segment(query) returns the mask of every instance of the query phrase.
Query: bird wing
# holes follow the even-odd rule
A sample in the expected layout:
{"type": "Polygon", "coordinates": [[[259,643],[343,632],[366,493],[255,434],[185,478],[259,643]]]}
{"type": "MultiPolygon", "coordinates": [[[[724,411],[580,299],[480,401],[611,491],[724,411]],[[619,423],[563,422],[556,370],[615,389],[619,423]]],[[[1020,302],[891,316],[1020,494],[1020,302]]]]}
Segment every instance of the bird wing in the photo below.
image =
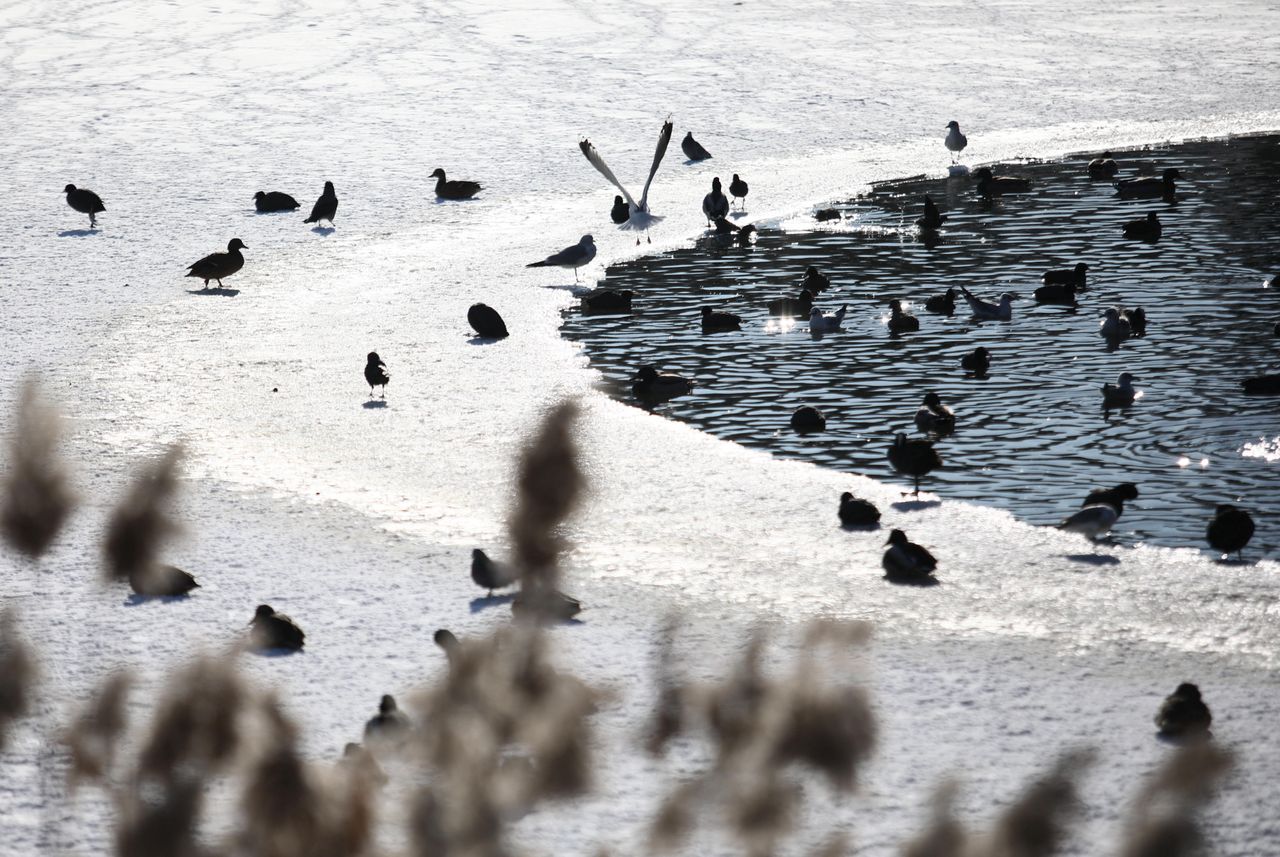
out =
{"type": "Polygon", "coordinates": [[[644,186],[639,206],[641,210],[647,211],[647,195],[652,181],[669,145],[672,136],[673,126],[669,118],[664,124],[659,136],[654,158],[648,178],[644,186]]]}
{"type": "Polygon", "coordinates": [[[843,305],[834,315],[834,319],[837,324],[843,321],[847,311],[847,305],[843,305]]]}
{"type": "Polygon", "coordinates": [[[620,191],[633,210],[639,208],[630,194],[620,183],[589,140],[585,139],[579,142],[580,149],[589,162],[612,184],[620,191]]]}
{"type": "Polygon", "coordinates": [[[583,257],[584,253],[582,246],[579,244],[575,244],[560,251],[546,258],[544,262],[549,265],[562,265],[575,263],[583,257]]]}

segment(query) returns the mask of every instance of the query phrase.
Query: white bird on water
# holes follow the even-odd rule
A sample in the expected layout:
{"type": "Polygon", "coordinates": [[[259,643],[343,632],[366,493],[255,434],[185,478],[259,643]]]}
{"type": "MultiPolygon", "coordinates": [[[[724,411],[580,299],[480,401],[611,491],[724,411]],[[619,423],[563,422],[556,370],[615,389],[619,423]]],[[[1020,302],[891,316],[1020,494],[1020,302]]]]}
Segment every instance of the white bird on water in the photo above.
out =
{"type": "Polygon", "coordinates": [[[1114,506],[1104,503],[1099,503],[1086,506],[1074,513],[1059,524],[1058,529],[1081,534],[1093,540],[1109,532],[1120,515],[1114,506]]]}
{"type": "Polygon", "coordinates": [[[647,198],[649,188],[672,137],[672,122],[668,119],[662,127],[652,165],[639,202],[621,185],[589,140],[585,139],[579,143],[580,149],[591,164],[612,184],[621,192],[627,202],[630,215],[629,219],[620,225],[620,229],[635,229],[647,231],[651,225],[664,218],[650,214],[647,198]]]}
{"type": "Polygon", "coordinates": [[[999,304],[983,300],[975,296],[965,288],[961,286],[961,291],[973,315],[980,319],[989,319],[1007,321],[1011,320],[1012,311],[1011,304],[1016,295],[1006,292],[1001,295],[999,304]]]}
{"type": "Polygon", "coordinates": [[[843,306],[832,315],[824,315],[820,309],[813,307],[810,313],[809,325],[811,332],[828,332],[838,330],[847,312],[847,306],[843,306]]]}
{"type": "Polygon", "coordinates": [[[595,256],[597,251],[592,235],[588,234],[583,236],[578,243],[565,248],[541,261],[527,264],[526,267],[546,267],[550,266],[574,269],[576,283],[578,280],[577,269],[591,262],[595,256]]]}

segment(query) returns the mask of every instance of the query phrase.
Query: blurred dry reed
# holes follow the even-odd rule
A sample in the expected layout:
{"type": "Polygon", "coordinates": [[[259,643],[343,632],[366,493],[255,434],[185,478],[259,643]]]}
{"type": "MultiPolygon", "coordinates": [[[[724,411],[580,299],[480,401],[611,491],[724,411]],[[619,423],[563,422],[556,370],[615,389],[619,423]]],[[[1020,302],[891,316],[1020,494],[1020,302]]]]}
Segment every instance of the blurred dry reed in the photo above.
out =
{"type": "Polygon", "coordinates": [[[110,516],[104,543],[107,576],[109,580],[123,580],[157,574],[158,558],[162,544],[180,529],[169,515],[169,506],[177,487],[177,470],[182,454],[181,446],[173,445],[160,457],[142,469],[122,500],[110,516]]]}
{"type": "Polygon", "coordinates": [[[0,533],[13,548],[31,557],[38,557],[47,550],[74,507],[75,500],[65,467],[57,453],[57,446],[62,434],[61,420],[55,410],[40,400],[36,380],[28,379],[24,385],[16,418],[16,431],[12,439],[9,466],[0,497],[0,533]]]}
{"type": "Polygon", "coordinates": [[[16,613],[12,608],[6,608],[0,615],[0,753],[5,749],[10,725],[26,714],[29,708],[36,674],[34,657],[28,646],[18,633],[16,613]]]}

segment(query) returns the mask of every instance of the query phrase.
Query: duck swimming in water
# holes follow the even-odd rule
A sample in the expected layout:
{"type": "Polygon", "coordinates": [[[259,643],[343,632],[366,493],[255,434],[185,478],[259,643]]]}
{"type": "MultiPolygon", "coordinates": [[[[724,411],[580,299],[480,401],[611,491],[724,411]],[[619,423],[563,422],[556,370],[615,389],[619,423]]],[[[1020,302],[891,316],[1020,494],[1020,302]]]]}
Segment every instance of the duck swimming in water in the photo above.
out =
{"type": "Polygon", "coordinates": [[[1045,285],[1057,284],[1068,285],[1074,285],[1079,292],[1085,290],[1087,274],[1089,267],[1087,263],[1082,262],[1069,269],[1059,269],[1046,271],[1042,276],[1042,280],[1045,285]]]}
{"type": "Polygon", "coordinates": [[[982,377],[986,375],[990,367],[990,351],[984,347],[978,347],[961,358],[962,369],[978,377],[982,377]]]}
{"type": "Polygon", "coordinates": [[[982,167],[973,173],[973,178],[977,179],[977,191],[980,196],[986,199],[1001,195],[1025,193],[1030,192],[1031,184],[1028,178],[994,175],[990,168],[982,167]]]}
{"type": "Polygon", "coordinates": [[[927,194],[924,198],[924,215],[915,221],[917,227],[923,230],[938,230],[947,217],[942,215],[936,205],[927,194]]]}
{"type": "Polygon", "coordinates": [[[894,334],[919,330],[920,326],[919,320],[913,315],[905,311],[900,300],[894,299],[889,301],[891,314],[887,322],[888,329],[894,334]]]}
{"type": "Polygon", "coordinates": [[[1130,337],[1132,331],[1129,319],[1121,314],[1118,308],[1113,307],[1106,310],[1100,324],[1099,334],[1109,341],[1119,342],[1130,337]]]}
{"type": "Polygon", "coordinates": [[[701,327],[703,333],[731,332],[741,330],[741,317],[735,314],[715,310],[711,307],[703,306],[701,310],[701,327]]]}
{"type": "Polygon", "coordinates": [[[694,389],[694,381],[674,373],[658,372],[651,364],[640,368],[632,387],[633,395],[638,399],[653,401],[665,400],[689,393],[694,389]]]}
{"type": "Polygon", "coordinates": [[[1143,219],[1126,222],[1123,226],[1123,234],[1125,238],[1150,242],[1157,242],[1162,236],[1162,226],[1156,212],[1150,212],[1143,219]]]}
{"type": "Polygon", "coordinates": [[[806,289],[802,289],[796,298],[784,297],[770,300],[767,306],[770,316],[795,317],[809,317],[815,295],[806,289]]]}
{"type": "Polygon", "coordinates": [[[808,290],[815,296],[830,287],[830,278],[821,273],[815,266],[811,265],[807,267],[802,279],[801,288],[808,290]]]}
{"type": "Polygon", "coordinates": [[[948,288],[945,293],[929,296],[925,302],[925,309],[928,311],[945,315],[950,316],[954,314],[956,306],[956,297],[958,293],[957,289],[953,288],[948,288]]]}
{"type": "Polygon", "coordinates": [[[630,290],[617,290],[602,288],[597,288],[580,297],[583,313],[630,313],[632,309],[632,301],[634,297],[634,292],[630,290]]]}
{"type": "Polygon", "coordinates": [[[812,432],[824,431],[826,427],[826,419],[820,410],[813,406],[805,405],[794,410],[789,422],[791,428],[795,431],[802,434],[812,432]]]}
{"type": "Polygon", "coordinates": [[[1250,395],[1280,395],[1280,374],[1270,374],[1247,379],[1242,382],[1244,393],[1250,395]]]}
{"type": "Polygon", "coordinates": [[[1119,167],[1117,163],[1113,158],[1112,153],[1108,151],[1103,153],[1100,157],[1092,159],[1087,166],[1088,175],[1092,178],[1099,179],[1112,178],[1118,173],[1119,167]]]}
{"type": "Polygon", "coordinates": [[[953,410],[942,403],[940,396],[935,392],[929,392],[925,396],[915,415],[914,421],[919,431],[923,433],[946,434],[955,430],[955,416],[953,410]]]}
{"type": "Polygon", "coordinates": [[[1076,297],[1077,286],[1071,283],[1063,284],[1054,283],[1040,286],[1034,291],[1034,297],[1037,303],[1062,305],[1074,307],[1078,305],[1076,297]]]}
{"type": "Polygon", "coordinates": [[[1159,198],[1172,199],[1175,195],[1175,179],[1183,178],[1176,168],[1165,169],[1161,177],[1148,176],[1119,180],[1115,185],[1117,195],[1124,199],[1147,198],[1159,198]]]}

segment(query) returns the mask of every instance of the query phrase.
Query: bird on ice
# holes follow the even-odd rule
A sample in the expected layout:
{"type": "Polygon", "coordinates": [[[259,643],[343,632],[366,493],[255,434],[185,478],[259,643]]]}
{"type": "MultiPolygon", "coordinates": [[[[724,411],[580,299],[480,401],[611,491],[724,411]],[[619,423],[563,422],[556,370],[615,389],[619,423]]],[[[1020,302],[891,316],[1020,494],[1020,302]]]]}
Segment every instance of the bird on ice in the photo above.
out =
{"type": "Polygon", "coordinates": [[[811,332],[831,332],[839,329],[847,312],[847,305],[845,305],[831,315],[825,315],[818,307],[812,307],[810,311],[809,326],[811,332]]]}
{"type": "Polygon", "coordinates": [[[1248,512],[1230,504],[1220,504],[1216,508],[1214,517],[1210,521],[1207,528],[1206,537],[1211,547],[1225,555],[1234,552],[1240,557],[1243,549],[1251,539],[1255,529],[1254,522],[1248,512]]]}
{"type": "Polygon", "coordinates": [[[948,133],[944,140],[945,147],[952,153],[952,164],[956,163],[958,154],[966,148],[967,144],[967,137],[961,132],[960,127],[957,121],[952,120],[947,124],[948,133]]]}
{"type": "Polygon", "coordinates": [[[318,223],[322,220],[328,220],[333,227],[333,221],[338,205],[338,199],[332,182],[326,181],[324,185],[324,190],[313,206],[310,216],[303,223],[318,223]]]}
{"type": "Polygon", "coordinates": [[[370,388],[370,397],[373,395],[374,387],[379,386],[383,388],[383,397],[384,399],[386,386],[389,381],[389,375],[386,365],[376,352],[368,352],[367,361],[364,371],[364,377],[370,388]]]}
{"type": "Polygon", "coordinates": [[[881,514],[877,507],[871,502],[861,498],[856,498],[850,491],[841,493],[838,515],[842,525],[847,527],[874,526],[880,520],[881,514]]]}
{"type": "Polygon", "coordinates": [[[930,585],[937,582],[933,575],[937,567],[937,560],[925,547],[910,542],[903,530],[893,529],[886,544],[890,546],[882,558],[882,563],[886,573],[885,577],[892,582],[920,585],[930,585]]]}
{"type": "Polygon", "coordinates": [[[438,198],[449,200],[466,200],[471,198],[483,188],[478,182],[463,180],[448,180],[444,168],[437,168],[429,175],[437,180],[435,192],[438,198]]]}
{"type": "Polygon", "coordinates": [[[1092,178],[1110,178],[1115,176],[1119,172],[1119,167],[1117,163],[1114,159],[1111,152],[1108,151],[1103,153],[1100,157],[1090,160],[1087,166],[1088,175],[1092,178]]]}
{"type": "Polygon", "coordinates": [[[221,279],[236,273],[243,267],[244,259],[241,250],[248,249],[239,238],[233,238],[229,243],[226,253],[213,253],[201,259],[189,266],[189,271],[185,276],[194,277],[203,279],[206,289],[210,280],[217,280],[220,289],[222,286],[221,279]]]}
{"type": "Polygon", "coordinates": [[[305,641],[305,634],[291,618],[275,611],[271,606],[263,604],[256,608],[255,615],[250,624],[250,644],[253,649],[260,651],[279,649],[295,651],[302,649],[305,641]]]}
{"type": "Polygon", "coordinates": [[[745,210],[745,198],[749,191],[749,187],[747,183],[740,178],[738,174],[733,174],[729,188],[731,196],[734,200],[741,199],[741,205],[745,210]]]}
{"type": "Polygon", "coordinates": [[[663,125],[659,137],[652,165],[639,202],[619,182],[588,139],[580,141],[579,146],[587,160],[612,184],[621,192],[628,204],[629,218],[619,228],[643,230],[647,232],[650,226],[664,218],[650,214],[647,197],[652,181],[669,145],[672,134],[672,122],[668,119],[663,125]]]}
{"type": "Polygon", "coordinates": [[[722,191],[722,186],[719,177],[715,177],[712,181],[711,191],[705,195],[702,204],[702,210],[709,224],[724,218],[729,214],[730,204],[729,200],[722,191]]]}
{"type": "Polygon", "coordinates": [[[1065,519],[1058,525],[1058,529],[1070,532],[1078,533],[1094,540],[1108,533],[1119,517],[1119,513],[1115,507],[1107,503],[1099,503],[1085,506],[1065,519]]]}
{"type": "Polygon", "coordinates": [[[942,460],[930,441],[922,439],[908,439],[904,433],[899,432],[895,436],[894,444],[888,449],[888,458],[895,471],[912,477],[914,482],[914,493],[918,498],[920,478],[943,464],[942,460]]]}
{"type": "Polygon", "coordinates": [[[105,207],[99,196],[91,190],[78,188],[73,184],[67,184],[64,189],[68,205],[78,212],[89,215],[91,228],[96,228],[96,213],[105,212],[105,207]]]}
{"type": "Polygon", "coordinates": [[[1203,701],[1201,693],[1197,685],[1190,683],[1182,683],[1162,703],[1155,717],[1154,721],[1158,728],[1160,737],[1177,741],[1202,740],[1211,737],[1210,727],[1212,723],[1212,716],[1209,708],[1203,701]]]}
{"type": "Polygon", "coordinates": [[[708,159],[712,157],[710,153],[699,143],[695,140],[691,131],[687,133],[681,144],[682,150],[688,160],[693,161],[699,161],[708,159]]]}
{"type": "Polygon", "coordinates": [[[573,269],[576,283],[578,280],[577,269],[590,263],[596,255],[596,249],[592,235],[588,234],[582,236],[578,243],[565,248],[541,261],[527,264],[526,267],[557,267],[573,269]]]}
{"type": "Polygon", "coordinates": [[[488,596],[492,596],[495,589],[500,589],[515,583],[519,577],[518,573],[514,567],[491,559],[483,550],[478,548],[472,550],[471,576],[474,582],[480,587],[488,590],[488,596]]]}
{"type": "Polygon", "coordinates": [[[981,319],[986,319],[1007,321],[1011,320],[1012,309],[1011,304],[1015,296],[1008,292],[1003,293],[998,304],[983,300],[975,296],[964,287],[961,287],[961,291],[974,317],[981,319]]]}
{"type": "Polygon", "coordinates": [[[621,195],[615,195],[613,204],[610,210],[610,216],[612,221],[616,224],[620,225],[626,222],[630,216],[629,207],[621,195]]]}
{"type": "Polygon", "coordinates": [[[259,191],[253,196],[257,213],[266,213],[295,210],[301,206],[291,195],[277,191],[265,192],[259,191]]]}

